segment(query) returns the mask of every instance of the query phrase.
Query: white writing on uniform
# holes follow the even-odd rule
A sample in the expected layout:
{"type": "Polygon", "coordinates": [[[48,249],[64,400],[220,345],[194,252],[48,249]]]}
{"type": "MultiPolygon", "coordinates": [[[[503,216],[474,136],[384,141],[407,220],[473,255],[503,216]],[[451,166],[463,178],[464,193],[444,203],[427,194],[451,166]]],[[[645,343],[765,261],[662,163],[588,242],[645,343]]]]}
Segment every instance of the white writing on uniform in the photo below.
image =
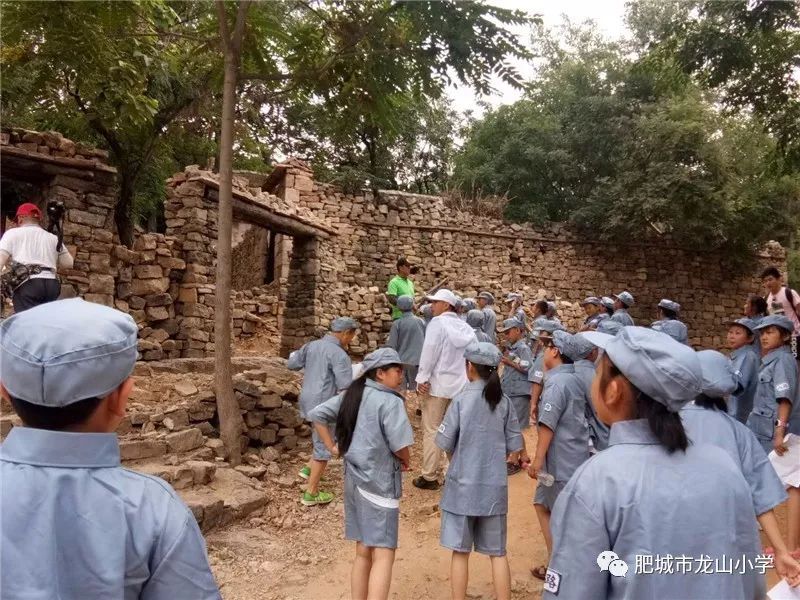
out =
{"type": "Polygon", "coordinates": [[[775,391],[779,393],[782,392],[788,391],[790,388],[790,384],[785,382],[783,383],[777,384],[775,387],[775,391]]]}
{"type": "Polygon", "coordinates": [[[446,428],[444,423],[442,423],[438,428],[438,433],[444,434],[446,428]]]}
{"type": "Polygon", "coordinates": [[[545,403],[543,407],[543,410],[547,411],[551,411],[552,409],[552,405],[549,403],[545,403]]]}

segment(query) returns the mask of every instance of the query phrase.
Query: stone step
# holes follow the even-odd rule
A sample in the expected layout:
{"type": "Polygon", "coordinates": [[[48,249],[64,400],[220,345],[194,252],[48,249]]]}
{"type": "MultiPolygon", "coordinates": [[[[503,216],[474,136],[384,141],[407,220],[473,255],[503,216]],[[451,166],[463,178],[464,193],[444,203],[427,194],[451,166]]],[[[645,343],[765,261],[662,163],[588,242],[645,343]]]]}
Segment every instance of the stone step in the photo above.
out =
{"type": "Polygon", "coordinates": [[[210,484],[215,478],[218,464],[208,461],[191,460],[177,465],[165,464],[161,462],[141,462],[125,466],[132,470],[161,478],[178,491],[185,490],[197,486],[210,484]]]}
{"type": "Polygon", "coordinates": [[[232,468],[217,468],[214,479],[210,484],[200,487],[180,490],[179,493],[196,518],[203,532],[243,519],[255,511],[261,509],[269,503],[269,497],[265,485],[232,468]]]}

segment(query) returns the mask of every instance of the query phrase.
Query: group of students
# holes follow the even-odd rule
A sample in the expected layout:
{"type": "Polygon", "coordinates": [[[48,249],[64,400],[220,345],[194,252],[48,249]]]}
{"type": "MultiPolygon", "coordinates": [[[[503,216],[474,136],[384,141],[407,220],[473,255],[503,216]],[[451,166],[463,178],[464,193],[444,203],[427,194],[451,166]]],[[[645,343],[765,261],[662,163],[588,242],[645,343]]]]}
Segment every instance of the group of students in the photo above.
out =
{"type": "MultiPolygon", "coordinates": [[[[728,322],[729,357],[714,350],[693,351],[678,303],[664,298],[658,305],[659,319],[649,327],[637,327],[627,310],[635,303],[631,292],[584,299],[585,321],[576,333],[569,333],[557,317],[554,304],[539,300],[528,315],[517,293],[507,295],[508,315],[497,328],[493,295],[483,291],[474,299],[449,299],[453,311],[474,330],[474,339],[461,346],[464,383],[447,407],[434,441],[449,459],[441,501],[441,546],[452,550],[451,585],[453,598],[466,597],[469,554],[473,551],[490,556],[496,597],[510,597],[510,574],[506,553],[509,475],[524,470],[537,481],[533,502],[548,552],[548,563],[530,570],[544,582],[544,598],[764,598],[765,578],[752,564],[762,552],[758,528],[768,537],[776,571],[794,587],[800,584],[800,444],[800,401],[795,360],[790,351],[793,322],[783,314],[766,315],[757,323],[746,317],[728,322]],[[728,573],[686,572],[611,573],[597,566],[604,552],[633,567],[641,556],[748,558],[751,568],[728,573]],[[772,511],[788,499],[787,545],[772,511]],[[522,432],[533,424],[537,427],[536,446],[530,457],[522,432]],[[795,469],[780,457],[798,456],[795,469]]],[[[314,456],[302,475],[314,474],[317,457],[343,456],[345,466],[345,536],[357,544],[352,576],[352,598],[387,598],[397,542],[402,471],[409,470],[409,449],[415,443],[405,403],[415,389],[425,399],[416,371],[427,328],[444,314],[429,315],[424,303],[414,316],[414,298],[400,295],[387,346],[366,355],[351,384],[344,384],[351,369],[345,346],[329,338],[311,342],[290,357],[289,368],[306,368],[303,391],[314,390],[317,405],[303,414],[314,426],[314,456]],[[308,356],[322,356],[326,350],[337,364],[310,382],[308,356]]],[[[315,487],[304,493],[303,504],[325,504],[333,497],[315,487]]],[[[349,319],[334,320],[331,335],[356,331],[359,324],[349,319]]],[[[445,290],[425,299],[435,302],[456,296],[445,290]]]]}

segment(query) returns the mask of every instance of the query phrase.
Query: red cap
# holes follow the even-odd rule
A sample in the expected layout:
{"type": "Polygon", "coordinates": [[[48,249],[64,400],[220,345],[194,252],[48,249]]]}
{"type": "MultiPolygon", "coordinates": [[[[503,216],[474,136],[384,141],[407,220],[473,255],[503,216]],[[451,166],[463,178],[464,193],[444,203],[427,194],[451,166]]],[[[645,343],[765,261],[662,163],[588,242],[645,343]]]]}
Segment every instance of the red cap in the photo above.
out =
{"type": "Polygon", "coordinates": [[[24,203],[18,207],[16,214],[16,218],[19,219],[23,217],[34,217],[38,219],[42,219],[42,214],[39,208],[35,204],[31,203],[24,203]]]}

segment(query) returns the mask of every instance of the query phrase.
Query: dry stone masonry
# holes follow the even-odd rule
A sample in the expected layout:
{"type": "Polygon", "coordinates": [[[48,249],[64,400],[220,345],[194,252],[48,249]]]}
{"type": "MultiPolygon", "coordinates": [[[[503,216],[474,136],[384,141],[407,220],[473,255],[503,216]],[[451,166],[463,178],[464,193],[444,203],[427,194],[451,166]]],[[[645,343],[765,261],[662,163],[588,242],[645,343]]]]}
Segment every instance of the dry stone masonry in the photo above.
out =
{"type": "MultiPolygon", "coordinates": [[[[736,266],[719,253],[689,252],[665,243],[636,242],[611,245],[580,237],[562,225],[537,228],[450,209],[442,198],[391,191],[348,194],[332,185],[315,182],[309,165],[292,158],[265,174],[247,172],[234,175],[234,253],[233,331],[238,340],[263,332],[284,355],[322,333],[337,314],[353,315],[363,326],[352,350],[358,356],[383,344],[392,320],[382,291],[393,274],[396,257],[403,254],[422,269],[415,279],[420,294],[445,279],[447,287],[466,296],[488,288],[499,300],[506,291],[523,291],[528,305],[540,298],[556,299],[561,319],[574,328],[583,320],[579,300],[590,293],[607,294],[629,288],[638,299],[632,315],[645,325],[654,319],[657,300],[666,296],[681,303],[693,344],[714,347],[723,346],[723,319],[739,314],[745,295],[761,288],[754,276],[764,264],[785,265],[785,254],[778,244],[768,244],[749,264],[736,266]]],[[[0,147],[3,180],[21,181],[36,186],[42,206],[50,199],[62,199],[66,205],[65,240],[76,258],[75,268],[62,274],[72,293],[130,312],[139,325],[141,359],[204,358],[212,353],[218,182],[215,174],[192,165],[166,181],[166,235],[137,232],[132,250],[120,246],[113,222],[116,170],[106,164],[106,153],[70,141],[55,133],[3,128],[0,147]]]]}

